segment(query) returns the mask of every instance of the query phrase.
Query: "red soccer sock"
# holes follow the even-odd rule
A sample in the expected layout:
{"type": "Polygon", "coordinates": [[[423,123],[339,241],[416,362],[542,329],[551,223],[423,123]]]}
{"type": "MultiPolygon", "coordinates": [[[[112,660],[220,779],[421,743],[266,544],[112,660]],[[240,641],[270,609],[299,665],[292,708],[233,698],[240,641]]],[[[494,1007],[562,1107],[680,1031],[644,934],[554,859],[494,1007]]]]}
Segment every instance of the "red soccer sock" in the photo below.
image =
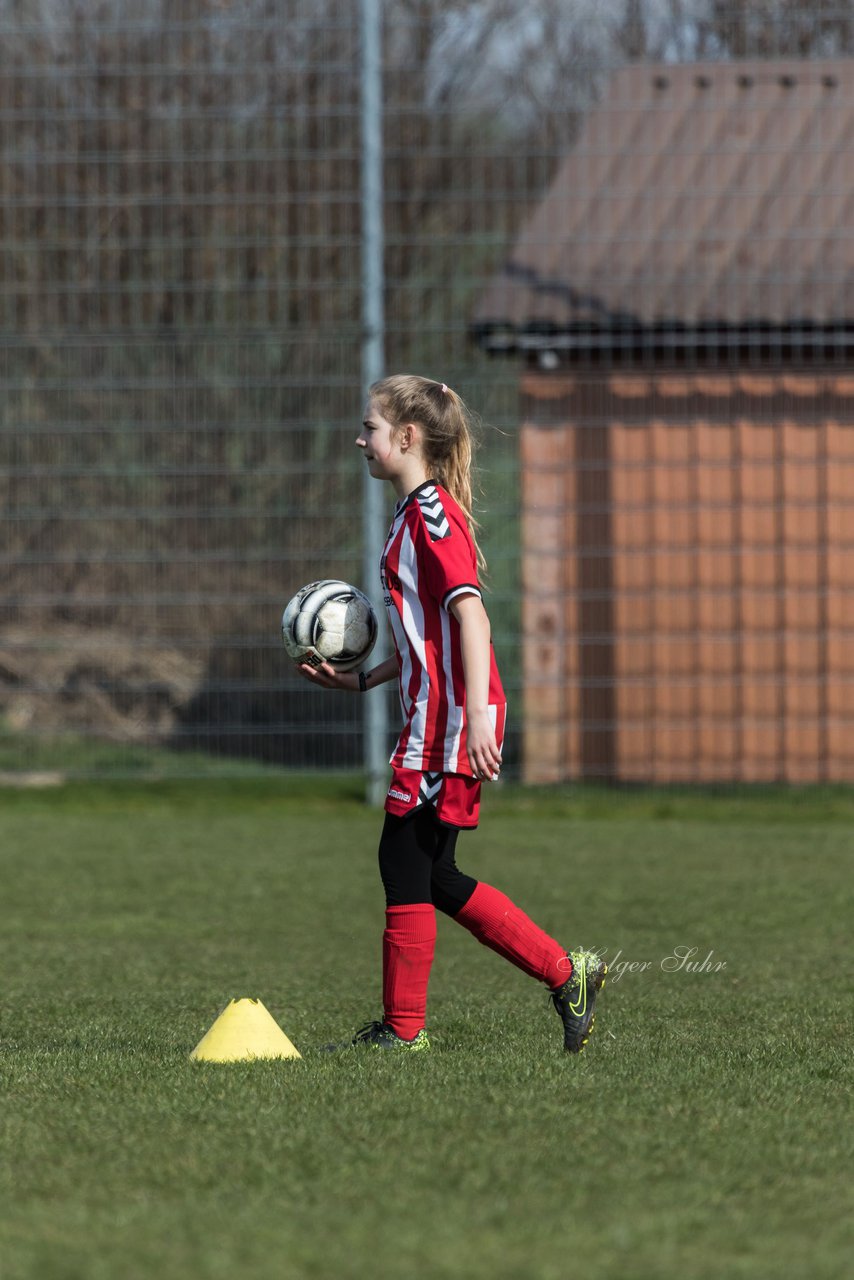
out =
{"type": "Polygon", "coordinates": [[[401,1038],[411,1039],[425,1026],[428,982],[435,949],[436,931],[435,908],[430,902],[386,908],[386,926],[383,936],[383,986],[384,1020],[401,1038]]]}
{"type": "Polygon", "coordinates": [[[531,976],[542,981],[554,989],[566,982],[573,970],[564,947],[548,935],[502,892],[483,882],[478,882],[473,894],[454,918],[474,935],[480,942],[494,950],[531,976]]]}

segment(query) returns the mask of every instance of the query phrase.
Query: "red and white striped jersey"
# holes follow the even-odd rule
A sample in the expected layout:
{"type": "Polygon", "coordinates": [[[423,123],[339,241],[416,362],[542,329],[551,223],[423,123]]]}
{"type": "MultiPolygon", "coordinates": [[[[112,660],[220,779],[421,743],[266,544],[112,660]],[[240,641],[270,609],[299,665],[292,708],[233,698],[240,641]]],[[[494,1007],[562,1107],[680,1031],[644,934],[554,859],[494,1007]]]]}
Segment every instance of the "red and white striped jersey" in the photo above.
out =
{"type": "MultiPolygon", "coordinates": [[[[482,595],[478,584],[475,547],[464,513],[448,491],[428,480],[397,504],[381,561],[382,585],[399,666],[399,685],[404,727],[389,763],[396,767],[472,775],[466,747],[465,686],[459,624],[447,608],[458,595],[482,595]]],[[[490,645],[489,707],[499,749],[503,743],[506,702],[493,651],[490,645]]]]}

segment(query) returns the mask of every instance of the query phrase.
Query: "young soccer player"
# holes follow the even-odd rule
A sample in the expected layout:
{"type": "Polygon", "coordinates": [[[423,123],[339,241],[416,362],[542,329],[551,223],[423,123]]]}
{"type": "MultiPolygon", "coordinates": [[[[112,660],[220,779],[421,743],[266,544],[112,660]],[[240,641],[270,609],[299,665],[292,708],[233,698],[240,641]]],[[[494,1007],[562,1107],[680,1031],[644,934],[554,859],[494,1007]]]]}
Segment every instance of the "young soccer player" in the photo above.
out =
{"type": "Polygon", "coordinates": [[[397,678],[405,724],[391,759],[392,771],[378,862],[387,899],[383,941],[383,1017],[362,1027],[351,1043],[408,1052],[430,1048],[425,1026],[428,983],[436,938],[436,907],[472,933],[478,940],[548,987],[564,1028],[564,1047],[570,1053],[581,1053],[593,1026],[595,1001],[607,971],[603,958],[587,950],[567,951],[497,888],[463,874],[454,861],[458,832],[478,825],[481,784],[499,778],[506,706],[478,578],[478,567],[485,565],[475,538],[471,483],[473,444],[468,411],[459,396],[444,384],[413,375],[393,375],[373,385],[357,445],[373,478],[390,482],[398,498],[379,568],[396,654],[362,674],[338,673],[330,665],[297,664],[306,679],[325,688],[364,693],[397,678]]]}

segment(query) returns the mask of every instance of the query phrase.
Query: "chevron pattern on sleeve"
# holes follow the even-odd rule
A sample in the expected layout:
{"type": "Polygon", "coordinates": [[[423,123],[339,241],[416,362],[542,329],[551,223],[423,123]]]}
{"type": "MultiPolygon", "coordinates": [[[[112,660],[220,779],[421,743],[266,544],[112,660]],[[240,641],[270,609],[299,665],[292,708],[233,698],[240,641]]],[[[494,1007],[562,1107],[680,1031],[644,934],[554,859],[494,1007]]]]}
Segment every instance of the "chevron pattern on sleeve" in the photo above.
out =
{"type": "Polygon", "coordinates": [[[440,495],[433,485],[418,493],[417,500],[432,541],[440,540],[451,535],[451,527],[446,516],[440,495]]]}

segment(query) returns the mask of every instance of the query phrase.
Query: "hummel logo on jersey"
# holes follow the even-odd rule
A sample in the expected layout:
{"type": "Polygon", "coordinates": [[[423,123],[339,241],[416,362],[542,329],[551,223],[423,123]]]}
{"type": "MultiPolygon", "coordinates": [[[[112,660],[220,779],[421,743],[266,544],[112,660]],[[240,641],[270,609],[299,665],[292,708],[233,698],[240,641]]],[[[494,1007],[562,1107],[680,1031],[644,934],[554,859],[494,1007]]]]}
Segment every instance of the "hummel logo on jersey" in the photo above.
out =
{"type": "Polygon", "coordinates": [[[436,541],[451,535],[451,528],[445,514],[441,499],[435,487],[431,485],[417,495],[417,500],[423,515],[425,523],[432,540],[436,541]]]}
{"type": "Polygon", "coordinates": [[[398,800],[407,804],[411,799],[411,793],[400,790],[393,786],[389,788],[388,795],[390,798],[398,800]]]}

